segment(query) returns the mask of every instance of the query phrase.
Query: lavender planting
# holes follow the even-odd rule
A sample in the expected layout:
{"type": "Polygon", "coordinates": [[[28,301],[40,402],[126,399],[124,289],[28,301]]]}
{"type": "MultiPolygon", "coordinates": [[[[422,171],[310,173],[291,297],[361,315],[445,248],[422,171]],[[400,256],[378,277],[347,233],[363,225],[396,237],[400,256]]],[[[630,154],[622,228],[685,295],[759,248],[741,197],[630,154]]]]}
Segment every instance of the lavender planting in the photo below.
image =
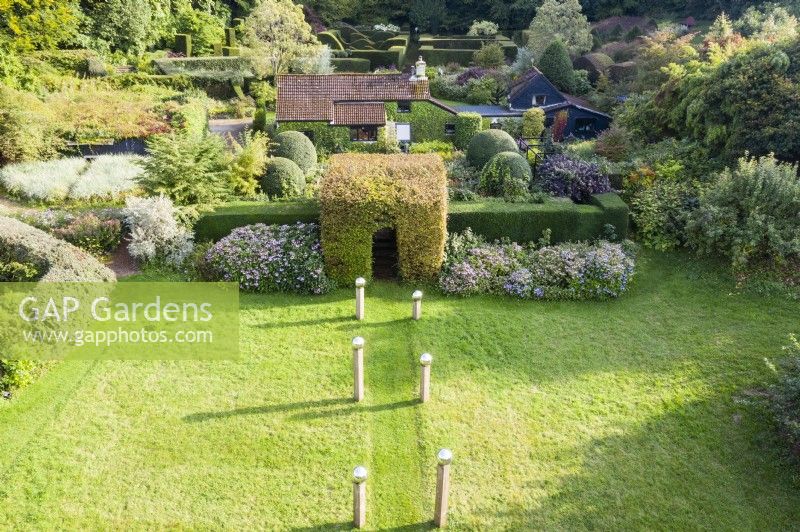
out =
{"type": "Polygon", "coordinates": [[[206,260],[221,280],[238,282],[243,290],[257,292],[288,292],[312,294],[323,294],[333,288],[333,282],[325,275],[318,228],[315,224],[298,223],[293,225],[272,225],[258,224],[237,228],[232,233],[215,244],[206,255],[206,260]]]}
{"type": "Polygon", "coordinates": [[[439,281],[440,287],[445,293],[462,295],[483,294],[504,294],[525,299],[572,300],[617,298],[625,292],[633,275],[635,262],[632,253],[625,245],[605,242],[595,244],[573,243],[536,248],[532,246],[524,247],[514,243],[484,243],[470,234],[466,238],[462,235],[452,235],[448,243],[448,252],[439,281]]]}

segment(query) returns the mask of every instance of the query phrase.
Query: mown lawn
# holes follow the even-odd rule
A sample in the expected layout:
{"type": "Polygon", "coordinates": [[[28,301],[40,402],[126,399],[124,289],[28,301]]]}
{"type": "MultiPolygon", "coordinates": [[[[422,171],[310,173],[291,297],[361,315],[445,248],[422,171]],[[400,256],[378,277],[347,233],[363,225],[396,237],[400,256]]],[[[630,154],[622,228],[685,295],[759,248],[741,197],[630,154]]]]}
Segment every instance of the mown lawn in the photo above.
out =
{"type": "Polygon", "coordinates": [[[369,528],[412,530],[428,527],[432,515],[436,449],[445,446],[454,449],[450,522],[453,529],[693,529],[788,530],[800,523],[800,470],[785,458],[758,409],[742,401],[740,392],[763,384],[771,375],[764,358],[776,357],[789,332],[800,332],[798,303],[738,293],[713,267],[695,265],[686,255],[644,255],[633,291],[621,300],[604,303],[539,303],[489,297],[458,299],[426,295],[423,322],[409,321],[411,287],[379,283],[368,288],[367,321],[355,323],[350,289],[319,298],[256,295],[242,297],[242,360],[237,362],[64,362],[10,402],[0,402],[0,528],[187,529],[348,529],[351,517],[351,470],[358,463],[368,466],[369,528]],[[367,395],[364,404],[351,403],[350,339],[357,334],[366,337],[367,395]],[[416,402],[419,354],[425,350],[434,355],[432,401],[423,406],[416,402]]]}

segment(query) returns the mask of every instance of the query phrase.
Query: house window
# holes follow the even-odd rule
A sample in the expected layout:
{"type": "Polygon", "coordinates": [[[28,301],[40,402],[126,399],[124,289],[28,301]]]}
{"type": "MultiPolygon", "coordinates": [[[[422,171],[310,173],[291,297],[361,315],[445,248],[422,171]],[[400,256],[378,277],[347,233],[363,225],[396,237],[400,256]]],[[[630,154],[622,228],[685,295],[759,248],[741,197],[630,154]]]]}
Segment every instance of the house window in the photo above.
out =
{"type": "Polygon", "coordinates": [[[446,123],[444,126],[444,134],[450,136],[455,134],[455,124],[453,123],[446,123]]]}
{"type": "Polygon", "coordinates": [[[354,126],[350,128],[350,140],[354,142],[373,142],[377,140],[377,126],[354,126]]]}
{"type": "Polygon", "coordinates": [[[546,95],[545,95],[538,94],[533,96],[532,101],[532,105],[536,107],[540,107],[545,105],[546,101],[546,95]]]}
{"type": "Polygon", "coordinates": [[[398,113],[407,113],[411,112],[411,102],[407,100],[402,100],[404,101],[398,101],[397,104],[398,109],[398,113]]]}
{"type": "Polygon", "coordinates": [[[577,118],[575,121],[574,133],[579,136],[591,135],[594,134],[596,127],[596,118],[577,118]]]}

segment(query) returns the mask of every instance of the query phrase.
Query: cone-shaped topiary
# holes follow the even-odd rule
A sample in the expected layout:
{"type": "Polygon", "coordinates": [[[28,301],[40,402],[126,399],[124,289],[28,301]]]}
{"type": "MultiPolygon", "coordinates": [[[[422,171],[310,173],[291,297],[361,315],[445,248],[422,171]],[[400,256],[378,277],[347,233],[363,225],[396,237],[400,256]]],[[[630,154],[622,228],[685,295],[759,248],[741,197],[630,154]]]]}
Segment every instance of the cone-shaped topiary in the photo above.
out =
{"type": "Polygon", "coordinates": [[[475,134],[469,144],[467,152],[467,158],[470,164],[475,168],[480,169],[495,155],[502,152],[519,150],[512,136],[503,130],[484,130],[475,134]]]}
{"type": "Polygon", "coordinates": [[[289,159],[298,165],[305,175],[308,175],[315,170],[317,162],[317,154],[316,149],[310,139],[304,134],[298,131],[284,131],[275,136],[274,143],[273,155],[277,157],[281,157],[289,159]]]}
{"type": "Polygon", "coordinates": [[[299,196],[303,194],[305,187],[305,177],[303,172],[297,164],[289,159],[281,157],[274,157],[268,160],[265,172],[260,181],[262,191],[271,198],[286,198],[299,196]]]}
{"type": "Polygon", "coordinates": [[[548,80],[556,86],[560,91],[572,92],[575,81],[575,72],[566,46],[561,40],[556,40],[545,50],[539,61],[538,67],[548,80]]]}
{"type": "Polygon", "coordinates": [[[512,152],[508,151],[499,153],[492,157],[488,163],[484,166],[480,179],[480,187],[482,191],[491,196],[503,196],[507,195],[508,189],[506,183],[512,180],[519,180],[526,184],[530,183],[533,177],[530,165],[526,159],[516,151],[512,152]]]}

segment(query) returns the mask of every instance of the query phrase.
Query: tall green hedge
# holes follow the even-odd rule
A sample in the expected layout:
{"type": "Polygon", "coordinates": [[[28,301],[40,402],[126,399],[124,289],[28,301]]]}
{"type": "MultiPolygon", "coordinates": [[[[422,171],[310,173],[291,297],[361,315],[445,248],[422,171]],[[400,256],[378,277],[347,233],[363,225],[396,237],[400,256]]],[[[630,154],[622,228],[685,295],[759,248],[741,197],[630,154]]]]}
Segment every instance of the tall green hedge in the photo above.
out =
{"type": "Polygon", "coordinates": [[[371,63],[369,59],[355,58],[348,57],[348,58],[331,58],[331,64],[334,68],[336,72],[343,72],[366,73],[371,72],[371,63]]]}
{"type": "Polygon", "coordinates": [[[385,67],[393,65],[397,67],[402,67],[405,51],[405,47],[398,46],[394,46],[387,50],[361,49],[355,49],[350,51],[350,57],[355,58],[366,59],[370,61],[372,68],[385,67]]]}
{"type": "Polygon", "coordinates": [[[465,150],[469,145],[472,138],[482,127],[482,118],[479,113],[469,112],[462,112],[457,115],[455,119],[455,131],[454,144],[458,149],[465,150]]]}

